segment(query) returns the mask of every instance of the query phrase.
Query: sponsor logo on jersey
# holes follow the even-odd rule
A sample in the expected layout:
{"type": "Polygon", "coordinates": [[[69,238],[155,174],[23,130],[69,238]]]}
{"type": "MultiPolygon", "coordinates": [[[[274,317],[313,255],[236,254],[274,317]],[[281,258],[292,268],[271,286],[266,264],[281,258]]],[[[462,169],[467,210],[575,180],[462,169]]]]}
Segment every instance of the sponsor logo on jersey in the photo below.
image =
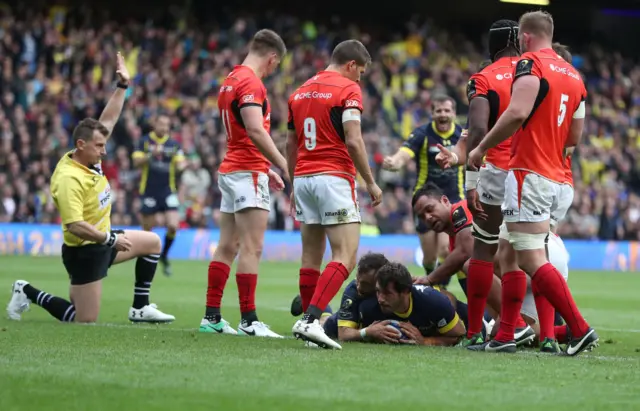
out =
{"type": "Polygon", "coordinates": [[[331,99],[333,95],[332,93],[323,93],[315,91],[311,92],[298,93],[294,96],[294,100],[307,99],[331,99]]]}
{"type": "Polygon", "coordinates": [[[496,79],[500,81],[504,79],[512,79],[513,77],[511,73],[505,73],[503,74],[498,74],[496,75],[496,79]]]}
{"type": "Polygon", "coordinates": [[[580,79],[580,77],[575,73],[568,68],[554,65],[555,64],[550,64],[549,67],[551,71],[562,74],[566,75],[575,79],[580,79]]]}
{"type": "Polygon", "coordinates": [[[245,103],[249,103],[254,101],[254,95],[252,94],[248,94],[243,97],[243,102],[245,103]]]}
{"type": "Polygon", "coordinates": [[[346,100],[345,103],[345,108],[355,107],[359,107],[359,102],[356,100],[346,100]]]}

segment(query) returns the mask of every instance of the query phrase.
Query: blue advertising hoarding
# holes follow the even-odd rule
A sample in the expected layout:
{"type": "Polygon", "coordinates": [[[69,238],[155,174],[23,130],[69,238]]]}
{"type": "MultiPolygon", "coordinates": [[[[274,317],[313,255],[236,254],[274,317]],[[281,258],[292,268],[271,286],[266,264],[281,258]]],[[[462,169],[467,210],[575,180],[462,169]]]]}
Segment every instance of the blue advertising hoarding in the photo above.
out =
{"type": "MultiPolygon", "coordinates": [[[[570,255],[570,270],[640,271],[640,250],[638,242],[613,242],[565,240],[565,244],[570,255]]],[[[62,243],[62,231],[58,225],[17,224],[0,224],[0,255],[59,255],[62,243]]],[[[422,258],[417,237],[405,235],[383,235],[375,237],[361,236],[359,254],[371,251],[384,253],[388,258],[408,264],[414,264],[422,258]]],[[[179,232],[170,253],[170,259],[210,260],[216,247],[219,234],[218,230],[200,229],[186,229],[179,232]]],[[[299,262],[301,249],[300,236],[298,232],[270,231],[266,233],[263,257],[265,261],[282,261],[299,262]]],[[[155,230],[163,238],[164,229],[155,230]]],[[[330,252],[327,248],[327,259],[330,252]]]]}

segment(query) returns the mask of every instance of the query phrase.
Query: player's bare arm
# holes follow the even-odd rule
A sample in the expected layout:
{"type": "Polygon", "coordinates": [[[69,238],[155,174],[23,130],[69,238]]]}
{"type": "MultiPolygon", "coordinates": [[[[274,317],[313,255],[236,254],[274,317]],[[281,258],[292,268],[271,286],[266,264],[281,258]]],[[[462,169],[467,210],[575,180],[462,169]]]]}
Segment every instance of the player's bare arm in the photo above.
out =
{"type": "Polygon", "coordinates": [[[365,144],[362,136],[360,122],[361,114],[359,110],[355,109],[348,109],[343,112],[343,127],[345,132],[346,144],[349,154],[353,160],[356,169],[366,183],[367,190],[371,196],[372,204],[374,207],[380,204],[382,199],[382,192],[375,182],[373,174],[369,166],[368,161],[365,144]]]}
{"type": "Polygon", "coordinates": [[[76,236],[84,240],[94,242],[100,244],[108,244],[120,251],[129,251],[132,246],[131,242],[122,234],[117,234],[108,232],[106,233],[100,231],[90,224],[84,221],[79,221],[67,224],[66,225],[67,229],[76,236]]]}
{"type": "Polygon", "coordinates": [[[471,258],[473,251],[473,246],[474,242],[470,227],[467,227],[456,234],[455,248],[447,256],[443,262],[430,274],[426,278],[423,283],[427,285],[436,284],[440,284],[445,280],[460,271],[461,271],[467,261],[471,258]]]}
{"type": "Polygon", "coordinates": [[[465,161],[471,151],[476,148],[486,135],[488,131],[488,125],[490,113],[490,107],[489,102],[486,98],[479,96],[471,100],[469,108],[469,121],[468,140],[466,143],[466,149],[464,157],[461,161],[465,161]]]}
{"type": "Polygon", "coordinates": [[[262,107],[254,106],[247,106],[240,109],[241,116],[248,136],[261,153],[271,162],[286,173],[285,179],[289,179],[288,167],[285,159],[277,148],[271,137],[265,129],[263,123],[264,123],[262,107]]]}
{"type": "Polygon", "coordinates": [[[108,130],[110,136],[119,118],[123,108],[127,89],[130,79],[130,75],[127,69],[123,58],[120,52],[117,52],[116,72],[118,79],[117,87],[100,116],[99,120],[108,130]]]}
{"type": "Polygon", "coordinates": [[[515,133],[522,125],[532,112],[540,87],[540,79],[532,75],[525,75],[516,79],[513,84],[512,95],[509,106],[498,120],[495,125],[486,135],[476,148],[469,155],[468,163],[472,167],[478,167],[482,164],[482,160],[487,150],[494,147],[507,139],[515,133]]]}
{"type": "Polygon", "coordinates": [[[570,148],[576,147],[580,143],[582,136],[584,128],[585,116],[585,104],[583,100],[574,115],[571,124],[568,137],[566,142],[565,147],[570,148]]]}
{"type": "Polygon", "coordinates": [[[295,130],[288,130],[287,133],[285,153],[286,151],[286,160],[288,167],[289,174],[293,179],[293,177],[297,162],[298,148],[297,135],[295,130]]]}

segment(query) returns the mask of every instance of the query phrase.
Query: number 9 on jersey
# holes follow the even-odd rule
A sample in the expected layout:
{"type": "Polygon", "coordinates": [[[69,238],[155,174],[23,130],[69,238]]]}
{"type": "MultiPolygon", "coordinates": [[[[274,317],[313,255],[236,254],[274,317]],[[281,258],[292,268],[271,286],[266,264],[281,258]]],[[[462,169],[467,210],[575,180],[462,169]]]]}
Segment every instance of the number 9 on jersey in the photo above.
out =
{"type": "Polygon", "coordinates": [[[315,120],[311,117],[307,117],[304,121],[304,126],[305,146],[307,150],[311,151],[316,148],[316,124],[315,120]]]}

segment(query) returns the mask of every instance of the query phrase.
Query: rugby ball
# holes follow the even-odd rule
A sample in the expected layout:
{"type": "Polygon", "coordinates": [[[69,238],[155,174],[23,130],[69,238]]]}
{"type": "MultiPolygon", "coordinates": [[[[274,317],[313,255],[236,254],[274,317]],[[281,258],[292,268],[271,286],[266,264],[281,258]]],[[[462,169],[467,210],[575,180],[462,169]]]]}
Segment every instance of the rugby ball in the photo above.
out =
{"type": "Polygon", "coordinates": [[[402,332],[399,321],[393,320],[386,326],[391,329],[392,329],[398,333],[399,335],[399,339],[404,340],[408,340],[407,336],[402,332]]]}

